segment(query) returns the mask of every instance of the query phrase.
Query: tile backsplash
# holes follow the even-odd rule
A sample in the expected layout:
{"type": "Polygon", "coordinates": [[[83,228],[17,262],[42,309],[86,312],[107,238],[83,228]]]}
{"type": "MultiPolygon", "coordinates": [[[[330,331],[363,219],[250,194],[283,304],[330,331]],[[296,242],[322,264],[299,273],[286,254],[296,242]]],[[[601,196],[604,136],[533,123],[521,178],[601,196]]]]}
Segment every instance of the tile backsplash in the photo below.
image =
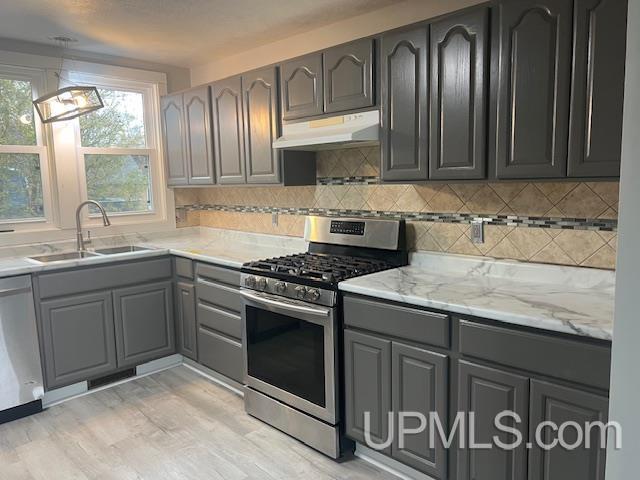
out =
{"type": "Polygon", "coordinates": [[[318,185],[303,187],[216,187],[175,190],[176,204],[180,209],[179,226],[199,225],[264,233],[303,236],[304,216],[311,213],[330,215],[368,215],[401,217],[407,220],[409,242],[411,249],[485,256],[558,264],[614,269],[617,243],[618,182],[530,182],[432,183],[409,185],[378,185],[379,148],[369,147],[319,152],[317,166],[318,185]],[[478,216],[487,219],[484,244],[471,243],[469,220],[478,216]]]}

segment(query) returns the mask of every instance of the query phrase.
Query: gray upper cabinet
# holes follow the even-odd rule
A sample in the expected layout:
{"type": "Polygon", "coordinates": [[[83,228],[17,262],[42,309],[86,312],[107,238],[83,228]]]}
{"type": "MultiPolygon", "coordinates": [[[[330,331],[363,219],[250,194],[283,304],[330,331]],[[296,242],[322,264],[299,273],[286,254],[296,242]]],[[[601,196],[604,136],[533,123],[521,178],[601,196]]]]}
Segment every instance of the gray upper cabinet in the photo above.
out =
{"type": "Polygon", "coordinates": [[[323,114],[323,82],[322,53],[318,52],[295,59],[284,62],[281,67],[281,92],[282,114],[284,120],[291,120],[323,114]]]}
{"type": "Polygon", "coordinates": [[[625,65],[627,5],[627,0],[576,0],[574,6],[574,48],[568,174],[571,177],[604,177],[619,176],[620,170],[622,123],[625,65]]]}
{"type": "MultiPolygon", "coordinates": [[[[419,412],[429,419],[432,411],[437,414],[443,426],[447,426],[448,380],[448,359],[445,355],[393,342],[392,347],[392,409],[396,418],[395,426],[399,426],[401,422],[398,416],[400,412],[419,412]]],[[[392,446],[392,456],[398,460],[436,478],[447,479],[447,452],[441,442],[432,449],[430,445],[431,432],[428,428],[418,434],[406,434],[404,440],[404,445],[400,447],[400,438],[395,436],[392,446]]],[[[405,428],[419,428],[419,419],[412,417],[407,417],[404,421],[405,428]]]]}
{"type": "Polygon", "coordinates": [[[430,31],[431,62],[430,67],[430,149],[429,178],[434,179],[481,179],[486,177],[487,104],[488,84],[488,8],[483,8],[443,19],[432,24],[430,31]]]}
{"type": "Polygon", "coordinates": [[[163,143],[167,175],[167,182],[169,186],[187,185],[189,182],[189,174],[187,164],[187,153],[185,140],[184,109],[183,98],[182,94],[177,94],[162,97],[161,102],[161,118],[163,138],[163,143]]]}
{"type": "Polygon", "coordinates": [[[173,320],[172,281],[136,286],[113,291],[118,367],[132,366],[175,353],[175,328],[173,320]]]}
{"type": "Polygon", "coordinates": [[[114,335],[114,322],[111,292],[101,292],[84,294],[40,302],[40,313],[46,383],[48,389],[65,386],[109,373],[117,368],[114,335]]]}
{"type": "Polygon", "coordinates": [[[515,0],[500,2],[496,7],[494,58],[498,72],[496,96],[497,106],[495,125],[496,176],[500,179],[565,177],[567,171],[568,127],[571,72],[572,0],[515,0]]]}
{"type": "Polygon", "coordinates": [[[324,75],[324,113],[330,113],[369,107],[375,103],[373,83],[374,74],[373,65],[373,39],[364,39],[351,43],[331,48],[323,53],[324,59],[323,69],[324,75]]]}
{"type": "Polygon", "coordinates": [[[257,71],[244,74],[242,78],[246,164],[246,177],[247,183],[280,183],[280,166],[280,152],[272,147],[272,143],[279,135],[277,76],[275,66],[257,71]]]}
{"type": "MultiPolygon", "coordinates": [[[[531,435],[529,440],[534,446],[529,453],[529,471],[528,480],[605,480],[605,457],[606,447],[600,440],[600,430],[596,428],[591,429],[590,448],[579,448],[568,451],[559,445],[547,451],[537,446],[533,436],[537,426],[543,422],[552,422],[557,425],[561,425],[565,422],[576,422],[581,426],[594,422],[607,422],[608,410],[608,401],[605,397],[541,381],[531,380],[531,435]]],[[[564,439],[569,445],[577,441],[577,433],[574,428],[567,428],[564,439]]],[[[557,437],[550,428],[544,428],[543,438],[544,444],[551,444],[557,437]]]]}
{"type": "Polygon", "coordinates": [[[211,129],[210,98],[210,93],[208,85],[184,93],[185,133],[187,148],[187,163],[189,184],[214,184],[215,180],[212,148],[213,148],[211,129]]]}
{"type": "Polygon", "coordinates": [[[212,110],[214,137],[214,149],[217,183],[222,184],[240,184],[245,183],[245,155],[241,76],[237,76],[212,83],[212,110]]]}
{"type": "Polygon", "coordinates": [[[176,285],[176,317],[177,349],[179,353],[192,359],[197,361],[197,339],[196,304],[195,287],[192,283],[182,282],[178,281],[176,285]]]}
{"type": "MultiPolygon", "coordinates": [[[[493,443],[493,437],[498,436],[502,442],[509,444],[514,441],[514,437],[496,429],[494,421],[497,415],[504,411],[515,412],[523,421],[517,425],[509,419],[503,419],[502,423],[519,430],[523,439],[527,438],[528,426],[529,378],[478,365],[460,360],[458,375],[459,379],[458,390],[458,411],[466,413],[475,412],[475,443],[493,443]]],[[[472,450],[468,448],[470,440],[469,429],[466,429],[465,448],[458,451],[458,463],[457,480],[522,480],[526,478],[527,464],[527,452],[524,444],[512,450],[505,450],[498,448],[472,450]]]]}
{"type": "Polygon", "coordinates": [[[408,31],[394,32],[382,36],[381,47],[381,178],[386,181],[405,181],[428,180],[428,120],[427,109],[428,31],[427,26],[408,31]]]}
{"type": "MultiPolygon", "coordinates": [[[[370,427],[371,439],[379,444],[387,440],[389,432],[389,414],[391,410],[391,342],[372,336],[346,330],[344,334],[345,352],[345,372],[346,434],[351,438],[362,443],[365,443],[365,412],[370,412],[370,427]]],[[[391,448],[387,447],[382,452],[391,453],[391,448]]]]}

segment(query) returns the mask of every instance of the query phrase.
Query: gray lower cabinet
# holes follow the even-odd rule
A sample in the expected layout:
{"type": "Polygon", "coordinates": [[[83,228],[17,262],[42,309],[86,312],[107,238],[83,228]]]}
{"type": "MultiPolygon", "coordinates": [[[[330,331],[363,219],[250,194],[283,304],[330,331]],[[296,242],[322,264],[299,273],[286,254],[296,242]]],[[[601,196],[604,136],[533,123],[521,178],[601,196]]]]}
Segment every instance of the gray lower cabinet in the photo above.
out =
{"type": "Polygon", "coordinates": [[[113,307],[111,292],[98,292],[72,296],[40,302],[40,314],[46,383],[48,389],[63,386],[108,374],[117,368],[113,307]]]}
{"type": "Polygon", "coordinates": [[[113,291],[117,355],[119,367],[132,366],[175,353],[175,327],[173,319],[173,287],[171,281],[141,285],[113,291]]]}
{"type": "Polygon", "coordinates": [[[197,360],[197,334],[196,305],[195,286],[191,283],[179,281],[176,284],[176,332],[177,352],[193,360],[197,360]]]}
{"type": "MultiPolygon", "coordinates": [[[[365,412],[369,412],[371,439],[378,444],[385,442],[389,434],[389,415],[391,411],[391,341],[349,330],[344,330],[344,337],[345,379],[346,427],[346,434],[351,438],[365,445],[365,412]]],[[[381,451],[388,454],[392,452],[390,446],[381,451]]]]}
{"type": "MultiPolygon", "coordinates": [[[[591,422],[607,423],[608,411],[608,399],[602,396],[542,381],[531,380],[531,409],[530,413],[531,431],[530,440],[534,445],[529,454],[529,471],[528,480],[605,480],[605,446],[601,441],[599,428],[593,428],[590,433],[590,448],[578,448],[572,451],[559,446],[549,450],[545,450],[536,445],[534,434],[537,426],[543,422],[552,422],[557,425],[561,425],[565,422],[575,422],[582,427],[591,422]]],[[[569,445],[579,440],[575,428],[567,428],[562,436],[569,445]]],[[[546,427],[541,435],[545,444],[551,444],[558,436],[546,427]]]]}
{"type": "Polygon", "coordinates": [[[494,68],[498,70],[493,102],[497,106],[494,129],[496,170],[495,175],[500,179],[565,177],[567,170],[567,150],[571,73],[571,56],[573,0],[517,0],[500,2],[495,8],[493,25],[495,38],[493,49],[494,68]]]}
{"type": "Polygon", "coordinates": [[[287,120],[293,120],[323,114],[323,78],[322,53],[318,52],[284,62],[281,66],[281,99],[282,119],[287,120]]]}
{"type": "Polygon", "coordinates": [[[432,413],[436,413],[444,429],[448,426],[448,356],[415,347],[393,342],[391,351],[392,359],[391,385],[392,397],[392,410],[395,416],[396,433],[392,446],[392,457],[425,473],[440,479],[446,479],[448,458],[447,451],[439,440],[435,445],[431,445],[432,413]],[[408,434],[402,439],[397,435],[400,424],[409,429],[414,429],[420,427],[420,420],[410,415],[402,419],[400,412],[418,412],[426,418],[429,426],[420,433],[408,434]]]}
{"type": "Polygon", "coordinates": [[[482,179],[486,177],[486,155],[487,133],[486,124],[489,63],[488,41],[489,37],[489,8],[483,8],[447,17],[432,24],[430,30],[430,77],[429,178],[438,180],[461,179],[482,179]]]}
{"type": "Polygon", "coordinates": [[[428,27],[424,26],[412,30],[383,34],[381,41],[381,103],[380,107],[381,121],[381,178],[385,181],[416,181],[428,179],[428,85],[428,27]]]}
{"type": "Polygon", "coordinates": [[[568,170],[568,177],[617,177],[620,173],[621,146],[625,67],[627,4],[627,0],[576,0],[574,4],[574,47],[568,170]]]}
{"type": "Polygon", "coordinates": [[[529,401],[529,378],[461,360],[458,365],[458,411],[467,414],[473,412],[475,416],[475,436],[471,437],[469,428],[465,429],[464,447],[458,451],[457,480],[525,480],[527,473],[527,452],[524,444],[512,450],[504,450],[499,448],[483,449],[470,449],[470,441],[475,440],[476,444],[485,443],[493,443],[493,437],[497,436],[505,443],[512,443],[515,439],[496,429],[494,421],[497,415],[504,411],[515,412],[523,421],[518,424],[505,420],[501,422],[519,430],[526,442],[528,429],[527,425],[529,401]]]}
{"type": "Polygon", "coordinates": [[[184,111],[183,94],[168,95],[161,98],[161,112],[162,135],[167,175],[167,182],[169,186],[174,186],[187,185],[189,182],[189,176],[187,164],[187,150],[185,138],[184,111]]]}
{"type": "Polygon", "coordinates": [[[280,151],[272,147],[272,143],[279,136],[277,75],[275,67],[264,69],[247,73],[242,76],[242,83],[244,114],[244,134],[246,161],[246,177],[247,183],[259,183],[263,184],[280,183],[281,179],[281,170],[280,151]]]}
{"type": "Polygon", "coordinates": [[[324,113],[331,113],[369,107],[375,104],[374,81],[373,39],[369,38],[331,48],[323,52],[324,96],[324,113]]]}
{"type": "Polygon", "coordinates": [[[214,138],[214,154],[217,180],[217,184],[241,184],[246,182],[245,169],[245,157],[244,134],[241,75],[229,78],[212,83],[212,111],[214,138]]]}

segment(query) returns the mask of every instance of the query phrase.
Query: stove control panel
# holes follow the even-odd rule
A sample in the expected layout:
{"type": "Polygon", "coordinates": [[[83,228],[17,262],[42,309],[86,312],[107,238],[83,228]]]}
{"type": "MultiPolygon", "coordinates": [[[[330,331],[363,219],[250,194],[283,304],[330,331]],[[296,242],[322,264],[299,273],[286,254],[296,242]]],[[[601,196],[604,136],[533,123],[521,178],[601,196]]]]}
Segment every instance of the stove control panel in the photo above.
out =
{"type": "Polygon", "coordinates": [[[364,236],[365,232],[365,222],[355,221],[350,221],[332,220],[330,224],[330,233],[338,234],[355,235],[364,236]]]}
{"type": "Polygon", "coordinates": [[[286,282],[281,280],[252,274],[242,273],[241,278],[241,287],[247,289],[269,293],[275,295],[294,299],[325,306],[331,307],[336,304],[337,294],[335,291],[326,289],[310,287],[293,283],[286,282]]]}

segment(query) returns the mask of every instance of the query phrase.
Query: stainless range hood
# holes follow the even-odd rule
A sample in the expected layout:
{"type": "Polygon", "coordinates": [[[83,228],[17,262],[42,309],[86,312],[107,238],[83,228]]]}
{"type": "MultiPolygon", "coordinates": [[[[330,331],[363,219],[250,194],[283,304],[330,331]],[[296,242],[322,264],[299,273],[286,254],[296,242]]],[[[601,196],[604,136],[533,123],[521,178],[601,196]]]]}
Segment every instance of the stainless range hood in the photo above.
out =
{"type": "Polygon", "coordinates": [[[283,135],[273,142],[273,148],[309,151],[325,150],[356,146],[364,146],[378,143],[380,126],[379,111],[371,111],[327,118],[313,121],[287,124],[283,126],[283,135]]]}

